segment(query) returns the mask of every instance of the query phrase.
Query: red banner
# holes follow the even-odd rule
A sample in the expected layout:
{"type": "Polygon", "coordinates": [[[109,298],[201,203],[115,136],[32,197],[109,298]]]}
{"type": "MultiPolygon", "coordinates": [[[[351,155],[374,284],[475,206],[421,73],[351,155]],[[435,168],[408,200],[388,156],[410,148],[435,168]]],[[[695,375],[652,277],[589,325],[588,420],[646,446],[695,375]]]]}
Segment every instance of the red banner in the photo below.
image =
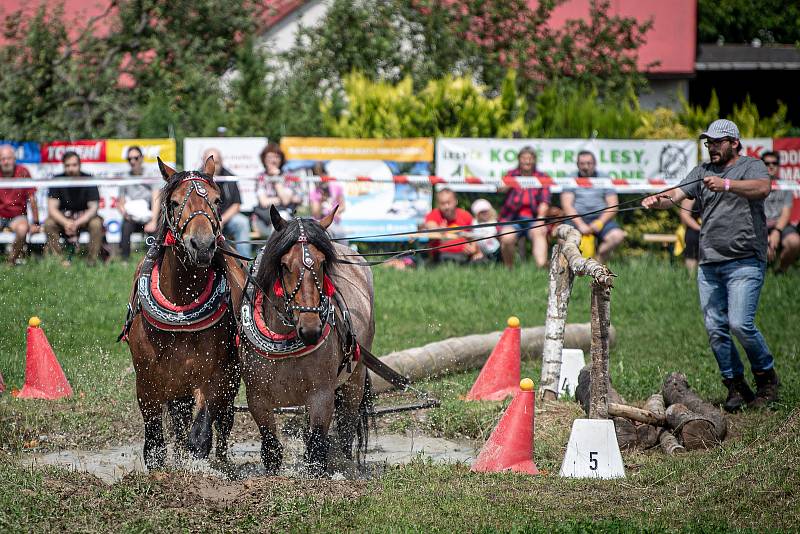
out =
{"type": "Polygon", "coordinates": [[[773,150],[779,153],[780,160],[780,178],[788,180],[800,180],[800,138],[794,138],[775,138],[773,141],[773,150]]]}
{"type": "Polygon", "coordinates": [[[49,143],[45,143],[41,145],[41,163],[60,163],[63,155],[66,151],[74,151],[79,155],[81,162],[90,163],[106,163],[106,140],[78,140],[76,141],[57,141],[49,143]]]}
{"type": "MultiPolygon", "coordinates": [[[[781,179],[791,180],[800,180],[800,138],[775,138],[773,141],[773,150],[779,154],[780,162],[780,167],[779,171],[781,179]]],[[[793,224],[797,224],[800,219],[800,199],[796,194],[790,219],[793,224]]]]}

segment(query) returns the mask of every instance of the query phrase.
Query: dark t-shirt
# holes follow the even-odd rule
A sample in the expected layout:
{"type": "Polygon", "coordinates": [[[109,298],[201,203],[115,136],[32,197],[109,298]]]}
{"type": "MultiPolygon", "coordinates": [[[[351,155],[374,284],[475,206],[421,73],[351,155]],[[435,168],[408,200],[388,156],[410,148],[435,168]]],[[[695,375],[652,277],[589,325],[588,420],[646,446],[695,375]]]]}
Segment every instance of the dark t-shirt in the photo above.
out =
{"type": "Polygon", "coordinates": [[[729,191],[716,193],[709,190],[702,181],[689,183],[707,176],[718,176],[732,180],[769,179],[767,168],[761,160],[746,156],[740,156],[732,166],[724,168],[708,163],[704,163],[694,168],[681,183],[681,188],[689,198],[699,200],[701,211],[701,219],[699,264],[704,264],[753,257],[766,262],[767,240],[767,229],[764,208],[764,200],[750,200],[729,191]]]}
{"type": "MultiPolygon", "coordinates": [[[[99,202],[100,198],[97,186],[87,186],[85,187],[58,187],[50,188],[48,192],[48,198],[59,199],[59,211],[66,212],[74,213],[84,211],[88,208],[88,202],[92,201],[99,202]]],[[[56,178],[75,178],[62,174],[53,177],[56,178]]],[[[81,177],[89,177],[92,175],[82,172],[81,177]]]]}
{"type": "MultiPolygon", "coordinates": [[[[219,210],[219,214],[221,215],[226,212],[229,207],[234,204],[241,204],[241,197],[237,182],[217,182],[221,192],[221,204],[219,210]]],[[[234,176],[231,172],[223,167],[218,176],[234,176]]]]}

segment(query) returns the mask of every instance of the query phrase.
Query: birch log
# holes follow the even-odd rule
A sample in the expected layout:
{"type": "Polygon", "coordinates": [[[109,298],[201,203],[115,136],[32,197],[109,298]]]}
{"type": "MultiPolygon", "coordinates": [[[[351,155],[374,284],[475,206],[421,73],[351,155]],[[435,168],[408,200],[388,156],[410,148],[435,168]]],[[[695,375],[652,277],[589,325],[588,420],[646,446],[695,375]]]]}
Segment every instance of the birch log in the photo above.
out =
{"type": "Polygon", "coordinates": [[[609,374],[609,340],[610,312],[610,288],[593,280],[592,286],[591,305],[591,315],[592,335],[590,352],[592,357],[591,374],[590,409],[589,415],[590,419],[608,419],[608,393],[610,385],[609,374]]]}
{"type": "Polygon", "coordinates": [[[652,395],[651,395],[645,403],[644,409],[652,413],[657,417],[664,418],[665,416],[665,406],[664,399],[662,394],[657,393],[652,395]]]}
{"type": "Polygon", "coordinates": [[[654,447],[659,443],[659,436],[663,429],[657,426],[650,424],[642,424],[636,427],[637,433],[637,446],[641,449],[648,449],[654,447]]]}
{"type": "Polygon", "coordinates": [[[582,258],[579,248],[581,233],[566,224],[557,229],[557,236],[562,242],[563,254],[573,274],[592,277],[591,316],[592,334],[591,351],[592,358],[590,407],[589,418],[608,419],[608,393],[610,384],[608,367],[609,357],[609,346],[608,333],[610,326],[610,291],[613,285],[614,274],[605,266],[593,259],[582,258]]]}
{"type": "Polygon", "coordinates": [[[608,411],[609,415],[617,417],[624,417],[640,423],[662,426],[666,426],[666,420],[663,412],[660,416],[648,410],[636,407],[618,403],[608,402],[608,411]]]}
{"type": "Polygon", "coordinates": [[[562,252],[567,260],[571,270],[575,275],[582,276],[588,276],[592,278],[597,282],[607,287],[611,287],[615,275],[605,266],[593,259],[587,259],[582,256],[579,247],[581,239],[581,233],[573,227],[566,225],[562,225],[558,227],[556,234],[559,239],[563,240],[562,247],[562,252]]]}
{"type": "Polygon", "coordinates": [[[558,386],[560,379],[565,326],[574,277],[566,258],[561,252],[563,246],[558,242],[553,248],[551,258],[551,266],[549,274],[549,288],[542,367],[539,391],[539,398],[546,400],[555,400],[558,396],[558,386]]]}
{"type": "Polygon", "coordinates": [[[677,403],[683,404],[691,411],[704,417],[713,423],[716,437],[719,441],[723,441],[727,433],[727,419],[720,409],[705,401],[690,388],[687,378],[682,373],[674,372],[665,378],[662,388],[664,399],[668,406],[677,403]]]}
{"type": "Polygon", "coordinates": [[[637,427],[631,421],[623,417],[613,417],[612,419],[614,424],[618,445],[621,450],[626,450],[636,448],[638,441],[637,427]]]}
{"type": "Polygon", "coordinates": [[[673,434],[667,430],[663,430],[659,436],[659,444],[664,452],[671,455],[687,452],[684,446],[680,444],[673,434]]]}
{"type": "MultiPolygon", "coordinates": [[[[414,381],[482,367],[503,333],[499,332],[452,338],[418,347],[391,353],[380,358],[388,365],[398,372],[414,381]]],[[[590,325],[586,323],[566,324],[564,335],[564,346],[570,348],[579,348],[588,352],[591,340],[590,325]]],[[[541,354],[546,327],[523,328],[521,334],[521,350],[523,358],[541,354]]],[[[392,385],[372,373],[374,392],[381,392],[393,389],[392,385]]],[[[610,330],[612,344],[615,337],[614,328],[610,330]]]]}
{"type": "Polygon", "coordinates": [[[666,411],[666,415],[669,426],[673,428],[676,436],[687,450],[707,449],[717,445],[719,441],[716,436],[713,423],[702,415],[694,413],[687,406],[677,403],[669,406],[666,411]]]}

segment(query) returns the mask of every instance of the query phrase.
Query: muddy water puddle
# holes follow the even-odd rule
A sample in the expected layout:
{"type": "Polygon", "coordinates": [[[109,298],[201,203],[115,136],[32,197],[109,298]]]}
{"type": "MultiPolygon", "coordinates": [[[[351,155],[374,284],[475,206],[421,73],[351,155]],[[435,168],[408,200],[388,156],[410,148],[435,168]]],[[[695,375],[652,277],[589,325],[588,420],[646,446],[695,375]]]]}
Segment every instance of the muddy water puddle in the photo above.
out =
{"type": "MultiPolygon", "coordinates": [[[[381,434],[377,436],[371,433],[365,468],[359,469],[354,462],[333,455],[330,462],[333,478],[365,478],[378,476],[389,466],[408,463],[414,459],[429,460],[436,463],[472,463],[478,453],[471,444],[421,435],[381,434]]],[[[46,454],[32,455],[25,458],[24,463],[31,466],[55,466],[93,474],[108,484],[113,484],[132,472],[146,472],[142,456],[142,443],[133,443],[128,445],[93,451],[65,450],[46,454]]],[[[244,441],[232,445],[229,450],[230,463],[224,466],[214,461],[188,459],[176,459],[170,446],[168,453],[170,467],[221,478],[237,480],[266,475],[260,460],[260,442],[244,441]]],[[[304,477],[302,466],[303,442],[296,438],[286,438],[282,440],[284,447],[284,461],[280,476],[304,477]]]]}

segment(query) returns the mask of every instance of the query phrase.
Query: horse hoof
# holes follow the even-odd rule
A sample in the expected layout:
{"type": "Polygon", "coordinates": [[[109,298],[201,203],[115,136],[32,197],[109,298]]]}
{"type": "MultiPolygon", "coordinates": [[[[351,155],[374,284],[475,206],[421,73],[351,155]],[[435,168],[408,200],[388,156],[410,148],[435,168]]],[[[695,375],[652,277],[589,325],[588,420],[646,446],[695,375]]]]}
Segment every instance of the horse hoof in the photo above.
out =
{"type": "Polygon", "coordinates": [[[145,452],[144,456],[145,466],[148,471],[155,470],[160,470],[164,468],[166,463],[166,449],[164,449],[149,451],[145,452]]]}
{"type": "Polygon", "coordinates": [[[262,454],[262,462],[266,471],[267,475],[272,476],[277,475],[282,463],[282,457],[276,457],[272,455],[268,455],[262,454]]]}
{"type": "Polygon", "coordinates": [[[212,446],[211,438],[210,436],[206,437],[190,436],[186,444],[187,449],[195,459],[207,459],[210,454],[212,446]]]}
{"type": "Polygon", "coordinates": [[[312,463],[307,465],[307,473],[310,478],[329,478],[329,474],[326,469],[326,466],[316,463],[312,463]]]}

